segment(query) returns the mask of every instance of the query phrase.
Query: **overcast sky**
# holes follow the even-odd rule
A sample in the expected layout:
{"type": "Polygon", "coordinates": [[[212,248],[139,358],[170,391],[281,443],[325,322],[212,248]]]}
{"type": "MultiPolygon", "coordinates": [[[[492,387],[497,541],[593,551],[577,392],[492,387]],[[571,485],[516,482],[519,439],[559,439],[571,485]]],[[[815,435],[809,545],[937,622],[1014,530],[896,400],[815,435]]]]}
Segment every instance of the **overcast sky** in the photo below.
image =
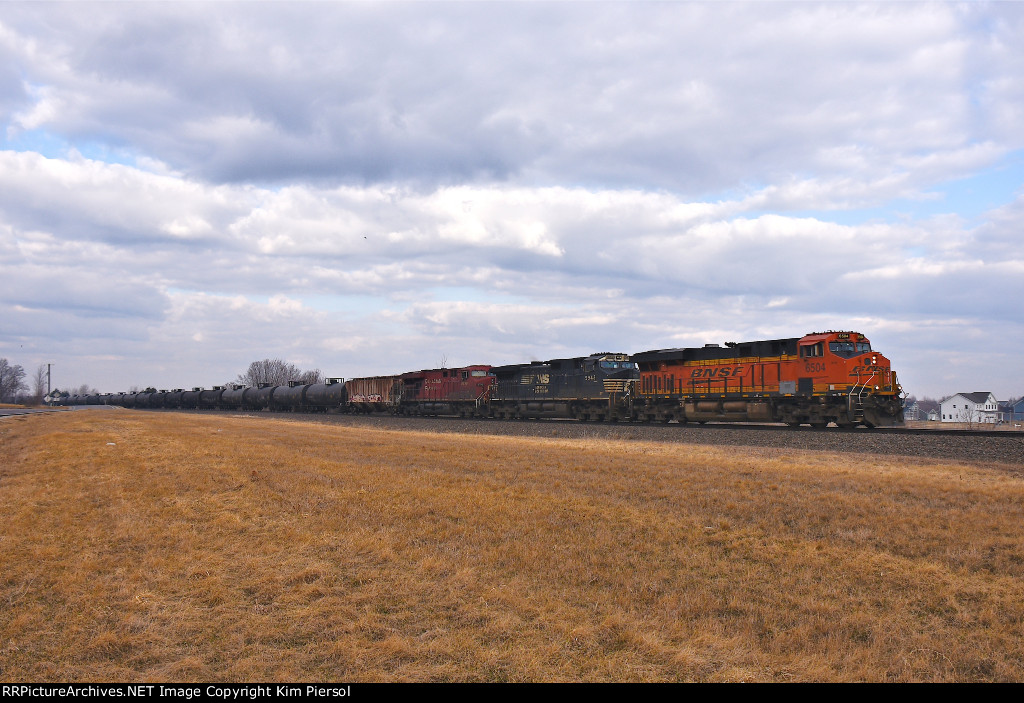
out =
{"type": "Polygon", "coordinates": [[[579,355],[787,337],[828,329],[860,330],[887,356],[910,394],[937,396],[988,389],[1001,399],[1024,394],[1024,4],[1017,3],[326,3],[1,3],[0,8],[0,356],[29,370],[51,361],[57,388],[88,384],[102,391],[207,386],[234,379],[254,359],[273,357],[345,377],[476,363],[498,364],[579,355]]]}

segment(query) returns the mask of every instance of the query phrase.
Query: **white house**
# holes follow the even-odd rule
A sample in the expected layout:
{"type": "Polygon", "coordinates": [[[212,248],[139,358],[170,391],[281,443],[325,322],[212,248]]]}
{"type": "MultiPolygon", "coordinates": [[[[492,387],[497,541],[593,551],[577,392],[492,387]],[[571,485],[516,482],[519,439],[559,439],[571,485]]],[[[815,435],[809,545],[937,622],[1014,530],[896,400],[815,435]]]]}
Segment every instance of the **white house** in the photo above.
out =
{"type": "Polygon", "coordinates": [[[940,402],[940,418],[942,422],[977,423],[990,423],[995,424],[999,419],[998,402],[992,392],[974,392],[970,393],[959,393],[940,402]]]}

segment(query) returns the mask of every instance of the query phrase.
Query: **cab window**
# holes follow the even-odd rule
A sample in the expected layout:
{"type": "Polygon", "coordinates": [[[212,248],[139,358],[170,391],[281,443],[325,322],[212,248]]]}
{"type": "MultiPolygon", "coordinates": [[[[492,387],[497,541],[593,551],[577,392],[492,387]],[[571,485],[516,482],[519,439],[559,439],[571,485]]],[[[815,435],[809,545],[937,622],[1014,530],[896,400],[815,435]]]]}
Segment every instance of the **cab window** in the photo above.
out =
{"type": "Polygon", "coordinates": [[[633,369],[637,367],[634,362],[629,362],[605,361],[600,362],[600,366],[605,369],[633,369]]]}
{"type": "Polygon", "coordinates": [[[857,353],[856,346],[853,342],[836,342],[834,341],[829,343],[829,348],[830,352],[837,355],[845,358],[849,358],[853,356],[857,353]]]}
{"type": "Polygon", "coordinates": [[[862,342],[833,341],[828,343],[830,352],[839,356],[846,358],[850,358],[857,355],[870,352],[871,348],[870,343],[862,342]]]}
{"type": "Polygon", "coordinates": [[[823,356],[823,345],[822,341],[817,343],[804,345],[800,347],[800,357],[819,357],[823,356]]]}

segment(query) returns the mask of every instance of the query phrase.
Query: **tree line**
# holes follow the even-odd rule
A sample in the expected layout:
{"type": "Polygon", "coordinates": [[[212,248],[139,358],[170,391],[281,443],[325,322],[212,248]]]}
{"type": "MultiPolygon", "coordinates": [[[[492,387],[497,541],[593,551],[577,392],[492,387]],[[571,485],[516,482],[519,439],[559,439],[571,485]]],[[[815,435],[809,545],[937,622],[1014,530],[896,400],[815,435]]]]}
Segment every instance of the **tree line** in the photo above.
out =
{"type": "Polygon", "coordinates": [[[30,379],[22,366],[17,364],[12,364],[5,358],[0,358],[0,402],[7,403],[29,402],[39,404],[47,392],[47,369],[45,363],[39,366],[34,375],[30,379]]]}

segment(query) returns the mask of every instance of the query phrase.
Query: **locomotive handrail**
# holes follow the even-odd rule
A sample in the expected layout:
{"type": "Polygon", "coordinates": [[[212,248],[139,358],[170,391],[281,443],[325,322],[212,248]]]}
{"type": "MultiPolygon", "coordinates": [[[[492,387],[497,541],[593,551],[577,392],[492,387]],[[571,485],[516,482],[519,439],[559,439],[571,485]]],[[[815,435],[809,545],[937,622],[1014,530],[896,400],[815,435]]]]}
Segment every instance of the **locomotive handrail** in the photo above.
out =
{"type": "Polygon", "coordinates": [[[863,402],[863,396],[865,393],[870,391],[870,386],[873,379],[878,375],[877,371],[873,371],[872,375],[870,376],[860,392],[858,398],[858,402],[863,402]]]}
{"type": "Polygon", "coordinates": [[[481,391],[480,395],[477,396],[475,400],[475,407],[480,408],[483,404],[485,400],[489,400],[489,396],[491,388],[492,387],[488,386],[481,391]]]}
{"type": "MultiPolygon", "coordinates": [[[[857,404],[862,413],[863,411],[863,400],[864,394],[870,390],[870,384],[877,374],[877,371],[873,371],[871,376],[865,382],[861,383],[860,373],[860,369],[857,367],[857,381],[850,389],[848,396],[848,412],[853,412],[853,395],[854,391],[858,391],[857,396],[857,404]]],[[[853,421],[857,418],[851,418],[853,421]]]]}

